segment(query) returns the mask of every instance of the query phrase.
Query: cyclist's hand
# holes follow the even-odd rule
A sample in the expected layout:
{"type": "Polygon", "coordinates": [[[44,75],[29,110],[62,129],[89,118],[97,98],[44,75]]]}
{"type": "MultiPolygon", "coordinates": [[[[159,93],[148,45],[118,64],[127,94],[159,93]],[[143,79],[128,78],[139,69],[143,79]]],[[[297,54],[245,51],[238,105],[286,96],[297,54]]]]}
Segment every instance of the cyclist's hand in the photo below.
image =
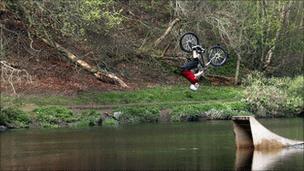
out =
{"type": "Polygon", "coordinates": [[[196,53],[200,53],[204,52],[204,49],[199,45],[195,45],[197,46],[192,46],[192,50],[198,52],[196,53]]]}

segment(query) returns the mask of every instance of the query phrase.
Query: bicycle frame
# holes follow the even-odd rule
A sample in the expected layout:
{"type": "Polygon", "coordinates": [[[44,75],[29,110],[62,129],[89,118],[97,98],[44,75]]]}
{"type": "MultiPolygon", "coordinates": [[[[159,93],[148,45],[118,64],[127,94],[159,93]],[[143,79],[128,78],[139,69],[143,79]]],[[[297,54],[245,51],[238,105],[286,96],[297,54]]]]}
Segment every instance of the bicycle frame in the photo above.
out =
{"type": "Polygon", "coordinates": [[[208,51],[199,44],[199,41],[197,36],[193,33],[189,32],[190,33],[186,33],[181,37],[180,42],[181,49],[185,52],[190,53],[192,52],[192,57],[194,58],[198,58],[199,60],[199,70],[206,70],[210,64],[215,67],[221,66],[226,62],[228,55],[226,51],[219,45],[213,46],[209,48],[208,49],[207,47],[208,51]],[[207,52],[207,56],[203,54],[207,52]]]}
{"type": "Polygon", "coordinates": [[[207,50],[203,48],[199,45],[191,46],[192,44],[189,42],[188,41],[188,45],[193,48],[192,53],[192,57],[194,58],[198,58],[199,60],[200,65],[202,66],[204,71],[206,71],[211,62],[215,57],[212,57],[205,65],[204,59],[204,55],[206,51],[207,50]],[[198,55],[198,57],[195,57],[195,55],[198,55]],[[198,50],[199,49],[201,50],[198,50]]]}

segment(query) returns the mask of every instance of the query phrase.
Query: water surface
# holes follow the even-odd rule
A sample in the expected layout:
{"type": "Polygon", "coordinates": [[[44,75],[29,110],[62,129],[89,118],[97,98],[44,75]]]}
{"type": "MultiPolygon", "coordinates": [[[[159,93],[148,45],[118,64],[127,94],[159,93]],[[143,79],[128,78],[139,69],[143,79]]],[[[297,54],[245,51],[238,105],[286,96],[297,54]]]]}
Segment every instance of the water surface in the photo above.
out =
{"type": "MultiPolygon", "coordinates": [[[[249,151],[237,151],[235,146],[232,121],[205,121],[197,123],[148,124],[109,128],[63,129],[40,129],[18,130],[11,130],[0,134],[0,170],[93,170],[209,170],[235,170],[239,168],[250,170],[251,168],[278,170],[303,170],[304,166],[304,155],[303,150],[269,152],[265,153],[249,151]],[[236,157],[245,159],[245,166],[240,167],[236,157]]],[[[258,120],[272,131],[286,137],[293,139],[303,140],[303,127],[304,123],[303,118],[298,118],[294,119],[280,119],[258,120]]]]}

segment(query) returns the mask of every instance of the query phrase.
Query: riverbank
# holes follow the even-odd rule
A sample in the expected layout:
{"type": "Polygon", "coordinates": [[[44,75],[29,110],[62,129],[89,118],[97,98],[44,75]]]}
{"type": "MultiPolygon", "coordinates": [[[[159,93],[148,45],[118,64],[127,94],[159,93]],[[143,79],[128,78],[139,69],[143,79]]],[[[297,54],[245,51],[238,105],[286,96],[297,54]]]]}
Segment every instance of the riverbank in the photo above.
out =
{"type": "MultiPolygon", "coordinates": [[[[84,92],[73,96],[43,95],[14,97],[1,94],[1,110],[0,125],[10,128],[34,128],[83,127],[103,125],[109,125],[164,122],[199,121],[206,119],[229,119],[233,116],[238,115],[253,115],[250,111],[250,107],[245,100],[245,88],[241,87],[223,86],[203,86],[196,92],[191,91],[185,86],[160,86],[153,88],[149,88],[133,91],[92,92],[84,92]]],[[[262,116],[257,115],[257,117],[266,117],[262,116]]],[[[294,115],[285,115],[289,117],[294,115]]]]}
{"type": "Polygon", "coordinates": [[[1,95],[1,102],[2,106],[1,113],[1,125],[11,128],[44,127],[77,127],[101,125],[124,124],[128,124],[154,122],[196,121],[202,119],[228,119],[233,115],[237,115],[246,111],[247,107],[241,100],[243,96],[243,88],[239,87],[227,87],[205,86],[200,87],[199,91],[195,92],[189,90],[188,87],[168,86],[162,87],[149,88],[133,91],[91,92],[82,93],[72,96],[44,95],[28,96],[30,95],[16,97],[1,95]]]}

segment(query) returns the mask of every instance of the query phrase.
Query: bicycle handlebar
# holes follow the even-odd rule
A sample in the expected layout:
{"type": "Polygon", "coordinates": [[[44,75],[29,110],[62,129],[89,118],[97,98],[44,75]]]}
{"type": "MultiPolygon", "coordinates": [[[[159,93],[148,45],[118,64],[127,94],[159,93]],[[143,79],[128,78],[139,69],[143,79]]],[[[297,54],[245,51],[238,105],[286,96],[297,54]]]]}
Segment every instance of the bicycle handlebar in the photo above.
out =
{"type": "Polygon", "coordinates": [[[204,47],[203,49],[202,46],[198,45],[196,45],[192,47],[193,52],[194,50],[198,52],[199,53],[204,53],[205,51],[204,47]]]}

